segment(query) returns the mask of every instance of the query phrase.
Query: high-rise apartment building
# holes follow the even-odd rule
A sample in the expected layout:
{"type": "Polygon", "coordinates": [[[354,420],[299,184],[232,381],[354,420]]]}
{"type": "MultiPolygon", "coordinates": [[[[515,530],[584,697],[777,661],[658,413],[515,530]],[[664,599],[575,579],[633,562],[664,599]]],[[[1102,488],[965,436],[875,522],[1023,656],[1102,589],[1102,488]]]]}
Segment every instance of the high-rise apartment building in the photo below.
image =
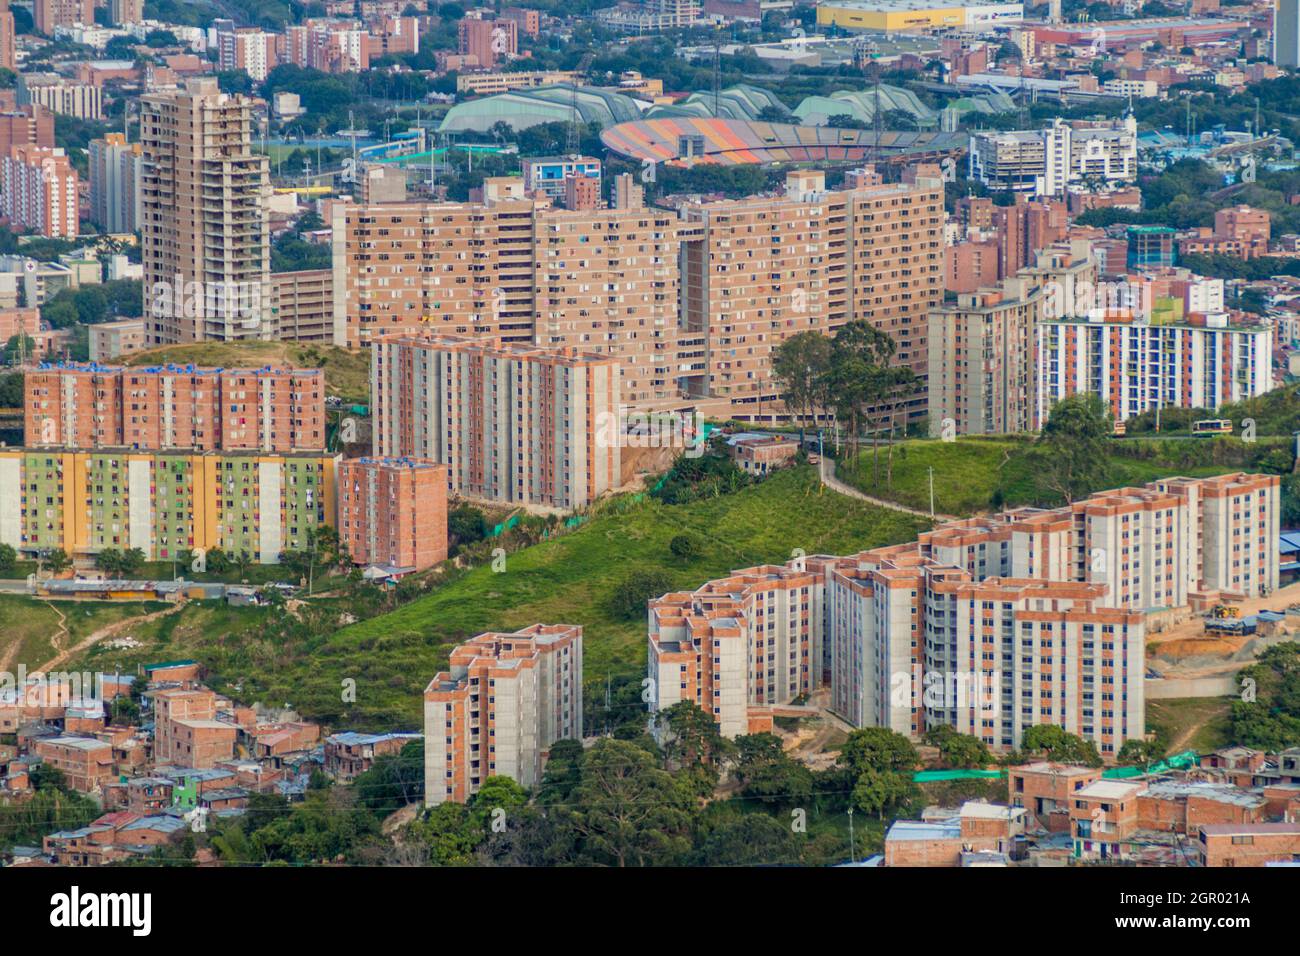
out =
{"type": "Polygon", "coordinates": [[[519,25],[514,19],[482,19],[475,17],[465,17],[458,22],[458,52],[462,55],[477,57],[479,67],[489,69],[506,60],[514,58],[518,52],[518,33],[519,25]]]}
{"type": "Polygon", "coordinates": [[[136,451],[122,448],[88,451],[57,448],[0,449],[0,487],[20,490],[0,497],[0,540],[27,556],[58,548],[73,556],[94,554],[106,549],[140,548],[150,561],[172,561],[188,552],[219,548],[233,557],[246,552],[255,563],[277,563],[284,551],[310,548],[308,533],[324,524],[336,527],[335,458],[321,453],[299,453],[136,451]]]}
{"type": "Polygon", "coordinates": [[[616,359],[570,349],[535,348],[490,338],[408,333],[382,337],[372,343],[371,389],[375,454],[423,458],[448,465],[451,491],[472,498],[577,509],[621,484],[619,363],[616,359]]]}
{"type": "Polygon", "coordinates": [[[71,363],[42,366],[26,373],[24,390],[26,444],[30,446],[60,446],[76,448],[118,447],[145,450],[179,449],[280,452],[318,451],[325,448],[324,382],[320,370],[279,368],[235,369],[171,366],[111,367],[71,363]]]}
{"type": "Polygon", "coordinates": [[[78,177],[63,149],[30,145],[14,145],[0,161],[0,211],[17,230],[32,229],[44,236],[72,238],[79,234],[78,195],[78,177]]]}
{"type": "Polygon", "coordinates": [[[0,68],[12,70],[17,70],[16,51],[16,34],[14,18],[9,6],[9,0],[0,0],[0,68]]]}
{"type": "Polygon", "coordinates": [[[352,20],[309,19],[300,24],[286,26],[284,33],[284,61],[299,66],[331,73],[363,72],[369,68],[370,35],[362,24],[352,20]]]}
{"type": "Polygon", "coordinates": [[[109,9],[111,19],[114,25],[121,26],[136,24],[143,22],[143,0],[110,0],[109,9]]]}
{"type": "MultiPolygon", "coordinates": [[[[832,334],[850,321],[865,321],[892,336],[897,346],[895,362],[910,367],[923,382],[928,373],[927,315],[943,296],[943,192],[940,180],[921,178],[914,184],[874,184],[827,192],[822,172],[801,171],[789,174],[784,195],[683,205],[680,215],[695,231],[684,235],[682,260],[683,314],[679,352],[685,389],[690,396],[727,399],[732,417],[752,419],[782,413],[780,389],[771,376],[771,353],[785,338],[809,330],[832,334]]],[[[926,412],[919,394],[908,411],[917,418],[926,412]]]]}
{"type": "Polygon", "coordinates": [[[728,737],[760,728],[805,679],[801,664],[822,654],[830,684],[831,708],[855,726],[883,726],[913,737],[943,723],[978,737],[994,749],[1016,749],[1027,727],[1051,723],[1093,741],[1104,755],[1115,755],[1127,739],[1144,737],[1144,612],[1151,608],[1185,606],[1192,591],[1213,589],[1249,597],[1270,593],[1278,582],[1279,480],[1276,476],[1233,474],[1204,479],[1170,478],[1139,488],[1115,489],[1051,510],[1027,508],[942,524],[912,542],[847,556],[798,558],[784,567],[747,569],[688,594],[670,594],[650,603],[648,672],[652,712],[689,699],[713,716],[728,737]]]}
{"type": "Polygon", "coordinates": [[[251,99],[220,92],[214,78],[190,78],[182,90],[153,92],[141,97],[141,138],[144,162],[141,187],[141,228],[146,318],[153,343],[274,337],[277,330],[268,306],[270,245],[264,196],[268,186],[268,160],[251,149],[251,99]]]}
{"type": "Polygon", "coordinates": [[[639,204],[613,209],[561,210],[525,197],[521,179],[488,179],[480,203],[336,204],[333,209],[335,344],[355,346],[386,332],[420,328],[457,335],[487,335],[544,348],[571,348],[617,358],[622,371],[622,400],[639,405],[675,399],[678,389],[679,222],[672,212],[639,204]]]}
{"type": "Polygon", "coordinates": [[[709,582],[695,591],[671,593],[649,603],[649,676],[654,683],[655,709],[662,710],[681,702],[691,702],[713,717],[726,737],[772,730],[772,708],[813,692],[823,684],[824,577],[819,569],[794,565],[761,566],[734,572],[730,577],[709,582]]]}
{"type": "Polygon", "coordinates": [[[54,137],[54,116],[48,109],[39,105],[28,106],[0,113],[0,156],[7,155],[10,147],[14,145],[33,145],[53,148],[55,144],[54,137]]]}
{"type": "Polygon", "coordinates": [[[957,302],[929,313],[928,417],[932,434],[941,435],[949,422],[954,434],[1005,434],[1037,430],[1034,357],[1035,333],[1042,314],[1042,289],[1025,278],[1008,279],[999,287],[959,295],[957,302]]]}
{"type": "Polygon", "coordinates": [[[90,26],[94,25],[94,0],[33,0],[32,9],[35,29],[46,36],[52,37],[56,27],[80,24],[90,26]]]}
{"type": "Polygon", "coordinates": [[[449,670],[435,676],[424,692],[425,765],[425,806],[468,801],[490,776],[509,777],[527,789],[539,783],[549,748],[560,739],[582,740],[583,642],[581,626],[536,624],[514,633],[485,633],[454,649],[450,657],[449,670]]]}
{"type": "Polygon", "coordinates": [[[267,75],[278,64],[277,45],[278,35],[266,32],[256,27],[233,27],[217,31],[218,66],[223,70],[242,71],[259,83],[265,80],[267,75]]]}
{"type": "Polygon", "coordinates": [[[447,530],[448,467],[423,459],[365,457],[341,460],[338,469],[338,532],[340,540],[358,565],[383,565],[391,568],[423,570],[446,559],[448,553],[447,530]]]}
{"type": "Polygon", "coordinates": [[[1092,314],[1045,319],[1038,328],[1035,363],[1038,370],[1037,417],[1045,421],[1053,404],[1074,393],[1094,392],[1106,400],[1115,419],[1124,420],[1158,408],[1214,408],[1265,394],[1273,388],[1273,331],[1267,324],[1234,318],[1227,313],[1145,318],[1130,311],[1095,310],[1092,314]]]}
{"type": "Polygon", "coordinates": [[[1136,120],[1131,116],[1106,124],[1071,124],[1057,118],[1042,130],[977,132],[971,136],[969,174],[991,190],[1023,192],[1038,196],[1063,196],[1070,184],[1079,182],[1120,183],[1134,181],[1137,171],[1137,143],[1136,120]]]}
{"type": "Polygon", "coordinates": [[[1274,11],[1273,40],[1273,62],[1280,67],[1300,68],[1300,0],[1276,0],[1274,11]]]}
{"type": "Polygon", "coordinates": [[[79,83],[54,73],[20,74],[16,93],[18,106],[23,106],[35,104],[45,107],[55,114],[70,116],[80,119],[99,120],[103,118],[103,89],[94,83],[79,83]]]}
{"type": "Polygon", "coordinates": [[[140,225],[141,189],[143,162],[143,149],[140,143],[127,143],[123,133],[108,133],[103,138],[92,140],[89,145],[89,160],[91,219],[109,234],[134,233],[140,225]]]}

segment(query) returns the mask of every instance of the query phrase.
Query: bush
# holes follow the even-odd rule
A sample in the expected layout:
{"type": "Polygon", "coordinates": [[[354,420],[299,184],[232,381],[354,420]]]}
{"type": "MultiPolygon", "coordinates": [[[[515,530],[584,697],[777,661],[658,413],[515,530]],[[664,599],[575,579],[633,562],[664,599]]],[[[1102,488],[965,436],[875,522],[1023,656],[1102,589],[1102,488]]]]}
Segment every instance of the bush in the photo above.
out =
{"type": "Polygon", "coordinates": [[[614,614],[624,619],[634,619],[645,615],[647,602],[666,593],[672,589],[672,581],[662,572],[651,569],[640,569],[630,573],[614,591],[611,600],[611,607],[614,614]]]}

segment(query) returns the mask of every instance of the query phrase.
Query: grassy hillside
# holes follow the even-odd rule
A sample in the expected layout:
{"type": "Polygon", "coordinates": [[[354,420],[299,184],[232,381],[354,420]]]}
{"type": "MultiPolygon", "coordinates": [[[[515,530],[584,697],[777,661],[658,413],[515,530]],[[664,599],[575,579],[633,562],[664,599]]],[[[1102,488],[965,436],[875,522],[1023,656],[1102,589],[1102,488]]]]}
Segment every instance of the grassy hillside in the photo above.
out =
{"type": "Polygon", "coordinates": [[[792,549],[838,553],[911,539],[927,523],[823,490],[810,467],[787,470],[738,493],[676,506],[617,498],[606,510],[570,534],[511,553],[501,574],[480,566],[400,608],[331,633],[330,629],[281,639],[274,631],[275,610],[192,609],[141,631],[146,646],[129,654],[117,651],[95,655],[107,662],[195,656],[221,676],[226,690],[238,683],[242,697],[289,702],[307,714],[338,726],[371,727],[420,726],[422,688],[445,663],[452,645],[483,631],[511,629],[538,622],[582,624],[585,629],[585,674],[590,694],[603,693],[607,675],[629,677],[644,668],[645,619],[619,617],[610,605],[614,592],[632,570],[652,569],[666,573],[674,587],[689,588],[739,567],[789,559],[792,549]],[[698,539],[699,552],[683,560],[668,550],[672,537],[686,532],[698,539]],[[341,680],[356,679],[356,704],[341,702],[341,680]]]}
{"type": "Polygon", "coordinates": [[[269,341],[246,341],[242,342],[210,342],[163,347],[134,354],[127,359],[127,364],[136,366],[170,362],[178,364],[191,363],[204,366],[237,367],[259,367],[270,363],[305,368],[323,368],[325,376],[327,394],[351,401],[367,402],[369,398],[369,352],[362,350],[354,351],[328,344],[269,341]]]}
{"type": "Polygon", "coordinates": [[[12,671],[21,663],[30,671],[53,659],[58,652],[72,646],[95,631],[129,617],[135,617],[165,608],[162,603],[127,602],[114,604],[64,601],[47,602],[20,595],[0,594],[0,619],[5,625],[0,631],[0,661],[7,665],[2,669],[12,671]]]}
{"type": "MultiPolygon", "coordinates": [[[[886,476],[886,447],[880,446],[879,480],[874,474],[870,447],[862,452],[856,470],[848,461],[837,464],[837,477],[871,495],[923,510],[929,507],[929,468],[934,468],[934,505],[936,513],[962,516],[1007,506],[1061,503],[1044,499],[1031,462],[1021,454],[1031,439],[1008,436],[992,438],[961,438],[950,443],[935,439],[911,440],[895,444],[891,481],[886,476]]],[[[1104,488],[1137,485],[1172,475],[1199,477],[1255,468],[1274,469],[1240,459],[1240,455],[1215,455],[1215,451],[1239,450],[1240,441],[1231,439],[1188,438],[1144,444],[1153,457],[1135,457],[1137,442],[1119,439],[1112,442],[1104,488]]],[[[1251,454],[1265,453],[1277,442],[1270,440],[1252,446],[1251,454]]]]}

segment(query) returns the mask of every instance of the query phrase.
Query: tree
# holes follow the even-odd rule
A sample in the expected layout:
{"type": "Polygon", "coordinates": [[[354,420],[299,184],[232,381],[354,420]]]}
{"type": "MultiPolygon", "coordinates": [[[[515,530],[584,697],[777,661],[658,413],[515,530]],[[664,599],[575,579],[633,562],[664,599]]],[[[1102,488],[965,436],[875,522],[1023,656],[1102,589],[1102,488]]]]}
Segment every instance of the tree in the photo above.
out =
{"type": "Polygon", "coordinates": [[[62,548],[56,548],[49,552],[44,558],[44,565],[47,570],[56,575],[63,573],[72,566],[72,560],[62,548]]]}
{"type": "Polygon", "coordinates": [[[115,548],[106,548],[95,554],[95,564],[98,569],[110,574],[118,574],[121,569],[122,554],[120,550],[115,548]]]}
{"type": "Polygon", "coordinates": [[[144,565],[146,556],[142,549],[134,547],[123,551],[120,557],[119,572],[126,577],[136,574],[144,565]]]}
{"type": "Polygon", "coordinates": [[[691,701],[681,701],[655,714],[655,719],[661,731],[661,739],[666,741],[663,745],[665,768],[670,770],[703,768],[708,771],[710,792],[717,780],[717,768],[723,757],[733,749],[731,743],[721,736],[717,722],[691,701]]]}
{"type": "Polygon", "coordinates": [[[684,561],[688,561],[699,554],[699,542],[694,536],[687,534],[675,535],[670,541],[669,550],[674,556],[684,561]]]}
{"type": "Polygon", "coordinates": [[[744,813],[726,818],[706,831],[695,854],[695,865],[712,866],[794,865],[801,861],[801,845],[789,825],[763,813],[744,813]]]}
{"type": "Polygon", "coordinates": [[[448,517],[448,535],[459,546],[469,545],[483,539],[487,534],[486,520],[482,511],[470,505],[461,505],[450,510],[448,517]]]}
{"type": "Polygon", "coordinates": [[[825,387],[831,364],[832,340],[818,331],[804,331],[790,337],[778,345],[772,360],[772,375],[783,391],[783,399],[790,410],[800,416],[801,434],[802,440],[804,424],[826,400],[825,387]]]}
{"type": "Polygon", "coordinates": [[[764,803],[781,806],[800,806],[806,804],[812,797],[813,779],[811,771],[784,751],[780,738],[770,733],[742,735],[735,740],[737,755],[732,772],[744,796],[756,798],[764,803]]]}
{"type": "Polygon", "coordinates": [[[11,574],[15,568],[17,560],[17,552],[11,545],[4,543],[0,543],[0,576],[11,574]]]}
{"type": "Polygon", "coordinates": [[[836,765],[851,787],[852,804],[866,813],[872,813],[883,819],[886,812],[911,802],[920,793],[911,776],[920,759],[916,749],[908,739],[886,728],[874,727],[854,731],[841,749],[836,765]]]}
{"type": "Polygon", "coordinates": [[[1048,421],[1035,445],[1039,481],[1068,504],[1104,485],[1107,471],[1106,445],[1113,428],[1107,404],[1096,393],[1076,393],[1058,402],[1052,407],[1048,421]]]}
{"type": "Polygon", "coordinates": [[[633,619],[646,616],[647,611],[647,602],[670,591],[673,584],[666,574],[654,569],[642,568],[631,571],[615,589],[611,597],[611,609],[618,618],[633,619]]]}
{"type": "Polygon", "coordinates": [[[1095,767],[1102,765],[1103,761],[1094,744],[1078,736],[1069,733],[1059,726],[1050,724],[1043,724],[1028,728],[1023,734],[1021,748],[1023,752],[1040,755],[1055,762],[1079,764],[1095,767]]]}
{"type": "Polygon", "coordinates": [[[681,786],[672,775],[656,767],[653,755],[632,742],[602,737],[584,754],[581,782],[574,792],[574,807],[566,808],[567,821],[579,839],[583,858],[598,865],[628,866],[669,865],[682,862],[689,851],[695,799],[689,788],[681,786]]]}
{"type": "Polygon", "coordinates": [[[1126,741],[1119,750],[1117,760],[1121,765],[1148,766],[1159,761],[1163,755],[1162,748],[1155,742],[1133,738],[1126,741]]]}
{"type": "Polygon", "coordinates": [[[927,731],[923,738],[926,743],[939,749],[941,760],[946,767],[957,768],[983,768],[993,761],[986,744],[981,740],[973,736],[959,733],[949,725],[944,724],[927,731]]]}
{"type": "MultiPolygon", "coordinates": [[[[833,340],[826,388],[837,414],[849,420],[851,453],[855,469],[858,465],[861,430],[873,413],[879,410],[890,393],[898,384],[896,370],[890,369],[896,346],[891,336],[862,320],[843,325],[833,340]]],[[[877,432],[872,429],[873,467],[877,481],[879,476],[877,432]]]]}

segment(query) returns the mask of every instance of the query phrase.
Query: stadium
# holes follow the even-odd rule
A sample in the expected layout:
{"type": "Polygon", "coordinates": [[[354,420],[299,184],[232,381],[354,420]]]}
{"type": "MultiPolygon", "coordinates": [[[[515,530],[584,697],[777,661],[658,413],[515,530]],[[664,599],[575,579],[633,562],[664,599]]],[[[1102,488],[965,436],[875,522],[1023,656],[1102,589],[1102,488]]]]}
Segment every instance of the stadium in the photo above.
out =
{"type": "Polygon", "coordinates": [[[602,131],[602,143],[613,152],[634,161],[686,166],[709,162],[723,165],[875,162],[880,163],[913,163],[954,158],[968,146],[965,132],[882,131],[878,144],[873,131],[709,118],[664,118],[619,123],[602,131]]]}

